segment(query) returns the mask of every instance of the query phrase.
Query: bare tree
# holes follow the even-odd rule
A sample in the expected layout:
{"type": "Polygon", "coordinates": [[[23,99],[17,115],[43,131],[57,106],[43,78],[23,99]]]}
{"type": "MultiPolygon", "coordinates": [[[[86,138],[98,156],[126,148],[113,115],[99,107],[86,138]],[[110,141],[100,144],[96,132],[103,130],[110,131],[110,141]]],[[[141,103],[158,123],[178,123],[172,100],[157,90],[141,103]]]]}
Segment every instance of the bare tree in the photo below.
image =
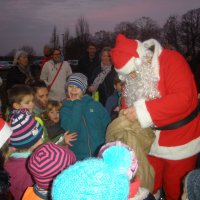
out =
{"type": "Polygon", "coordinates": [[[55,49],[56,48],[60,48],[60,45],[59,36],[57,32],[56,26],[54,26],[52,34],[50,41],[50,43],[53,47],[55,49]]]}
{"type": "Polygon", "coordinates": [[[158,25],[157,22],[148,17],[143,17],[141,18],[140,18],[133,23],[137,28],[137,39],[141,40],[142,41],[152,38],[159,40],[160,40],[161,36],[161,29],[158,25]]]}
{"type": "Polygon", "coordinates": [[[80,57],[85,51],[89,42],[90,42],[90,38],[91,38],[89,30],[89,25],[85,18],[82,15],[77,21],[77,25],[76,23],[75,28],[76,36],[72,42],[72,44],[76,46],[76,53],[78,58],[80,58],[80,57]]]}
{"type": "Polygon", "coordinates": [[[68,28],[67,27],[64,34],[63,35],[62,41],[63,39],[62,43],[63,42],[62,48],[63,46],[63,52],[65,59],[66,57],[67,50],[69,46],[70,34],[70,32],[68,28]]]}
{"type": "Polygon", "coordinates": [[[33,47],[27,45],[23,46],[19,49],[24,51],[27,52],[28,56],[31,57],[35,56],[36,54],[35,49],[34,51],[33,47]]]}
{"type": "Polygon", "coordinates": [[[163,27],[162,31],[163,33],[163,43],[167,46],[173,46],[175,49],[180,51],[181,50],[180,45],[180,21],[177,16],[173,15],[175,16],[170,16],[167,20],[163,27]]]}
{"type": "Polygon", "coordinates": [[[92,38],[92,39],[95,43],[97,45],[98,49],[101,49],[106,46],[113,46],[114,44],[114,34],[110,32],[101,30],[101,31],[96,32],[92,38]]]}
{"type": "Polygon", "coordinates": [[[200,8],[199,8],[187,12],[187,13],[182,16],[181,27],[181,40],[186,52],[189,53],[194,56],[200,49],[200,8]]]}
{"type": "Polygon", "coordinates": [[[138,30],[137,31],[137,26],[135,24],[128,22],[123,22],[119,23],[119,24],[115,26],[114,31],[116,34],[121,33],[125,35],[130,38],[136,38],[138,30]]]}
{"type": "Polygon", "coordinates": [[[76,26],[75,24],[76,38],[77,42],[79,45],[79,49],[82,51],[84,51],[86,48],[90,40],[90,36],[89,25],[85,18],[82,15],[78,20],[76,26]]]}

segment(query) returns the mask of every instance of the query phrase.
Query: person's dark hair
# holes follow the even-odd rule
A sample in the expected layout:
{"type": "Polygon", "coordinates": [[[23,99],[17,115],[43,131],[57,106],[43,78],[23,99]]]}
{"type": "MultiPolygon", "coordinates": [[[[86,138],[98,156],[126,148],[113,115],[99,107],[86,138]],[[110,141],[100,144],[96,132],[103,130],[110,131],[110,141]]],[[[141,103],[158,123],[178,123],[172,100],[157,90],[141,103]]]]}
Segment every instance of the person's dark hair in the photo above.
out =
{"type": "Polygon", "coordinates": [[[40,80],[39,80],[35,81],[35,82],[31,84],[31,88],[32,87],[34,92],[36,93],[38,89],[43,88],[48,88],[44,81],[40,80]]]}
{"type": "Polygon", "coordinates": [[[115,85],[119,83],[122,82],[119,78],[118,75],[115,75],[113,79],[114,86],[115,85]]]}
{"type": "Polygon", "coordinates": [[[52,51],[52,56],[54,52],[55,51],[59,51],[61,54],[62,52],[60,48],[54,48],[52,51]]]}
{"type": "Polygon", "coordinates": [[[90,46],[93,46],[97,48],[97,45],[93,42],[89,42],[87,46],[88,49],[90,46]]]}
{"type": "Polygon", "coordinates": [[[17,84],[19,85],[14,85],[13,87],[8,90],[8,101],[10,106],[14,105],[12,104],[15,103],[20,103],[25,96],[30,95],[34,95],[34,93],[31,87],[30,87],[26,85],[25,85],[17,84]]]}

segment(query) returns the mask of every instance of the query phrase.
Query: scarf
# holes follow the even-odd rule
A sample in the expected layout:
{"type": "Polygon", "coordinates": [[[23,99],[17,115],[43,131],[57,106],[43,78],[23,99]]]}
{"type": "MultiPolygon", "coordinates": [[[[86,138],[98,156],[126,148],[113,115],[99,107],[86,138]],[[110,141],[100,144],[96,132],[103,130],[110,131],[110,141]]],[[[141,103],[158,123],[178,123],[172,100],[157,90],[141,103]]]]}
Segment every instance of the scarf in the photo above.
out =
{"type": "Polygon", "coordinates": [[[111,70],[111,67],[113,66],[109,65],[103,65],[103,63],[101,63],[101,70],[102,70],[97,76],[93,82],[93,84],[92,85],[96,87],[98,90],[99,85],[103,83],[104,80],[108,74],[111,70]]]}

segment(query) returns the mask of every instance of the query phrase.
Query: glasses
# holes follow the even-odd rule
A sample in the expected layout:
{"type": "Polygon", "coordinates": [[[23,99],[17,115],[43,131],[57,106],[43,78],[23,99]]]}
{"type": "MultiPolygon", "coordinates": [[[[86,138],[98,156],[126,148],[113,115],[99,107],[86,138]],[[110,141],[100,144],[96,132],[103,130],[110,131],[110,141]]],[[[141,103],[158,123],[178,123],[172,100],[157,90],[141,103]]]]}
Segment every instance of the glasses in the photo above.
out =
{"type": "Polygon", "coordinates": [[[52,55],[62,55],[59,53],[55,54],[52,55]]]}

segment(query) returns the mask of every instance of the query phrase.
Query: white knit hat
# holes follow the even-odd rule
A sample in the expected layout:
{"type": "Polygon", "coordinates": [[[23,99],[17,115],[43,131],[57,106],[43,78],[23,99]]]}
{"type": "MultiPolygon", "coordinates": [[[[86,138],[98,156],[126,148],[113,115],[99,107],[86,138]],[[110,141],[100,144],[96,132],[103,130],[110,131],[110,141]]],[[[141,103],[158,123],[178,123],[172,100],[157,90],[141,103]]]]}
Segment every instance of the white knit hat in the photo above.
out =
{"type": "Polygon", "coordinates": [[[13,65],[17,65],[18,60],[20,56],[24,55],[28,56],[27,52],[26,52],[22,50],[18,50],[15,54],[14,61],[13,60],[13,65]]]}

